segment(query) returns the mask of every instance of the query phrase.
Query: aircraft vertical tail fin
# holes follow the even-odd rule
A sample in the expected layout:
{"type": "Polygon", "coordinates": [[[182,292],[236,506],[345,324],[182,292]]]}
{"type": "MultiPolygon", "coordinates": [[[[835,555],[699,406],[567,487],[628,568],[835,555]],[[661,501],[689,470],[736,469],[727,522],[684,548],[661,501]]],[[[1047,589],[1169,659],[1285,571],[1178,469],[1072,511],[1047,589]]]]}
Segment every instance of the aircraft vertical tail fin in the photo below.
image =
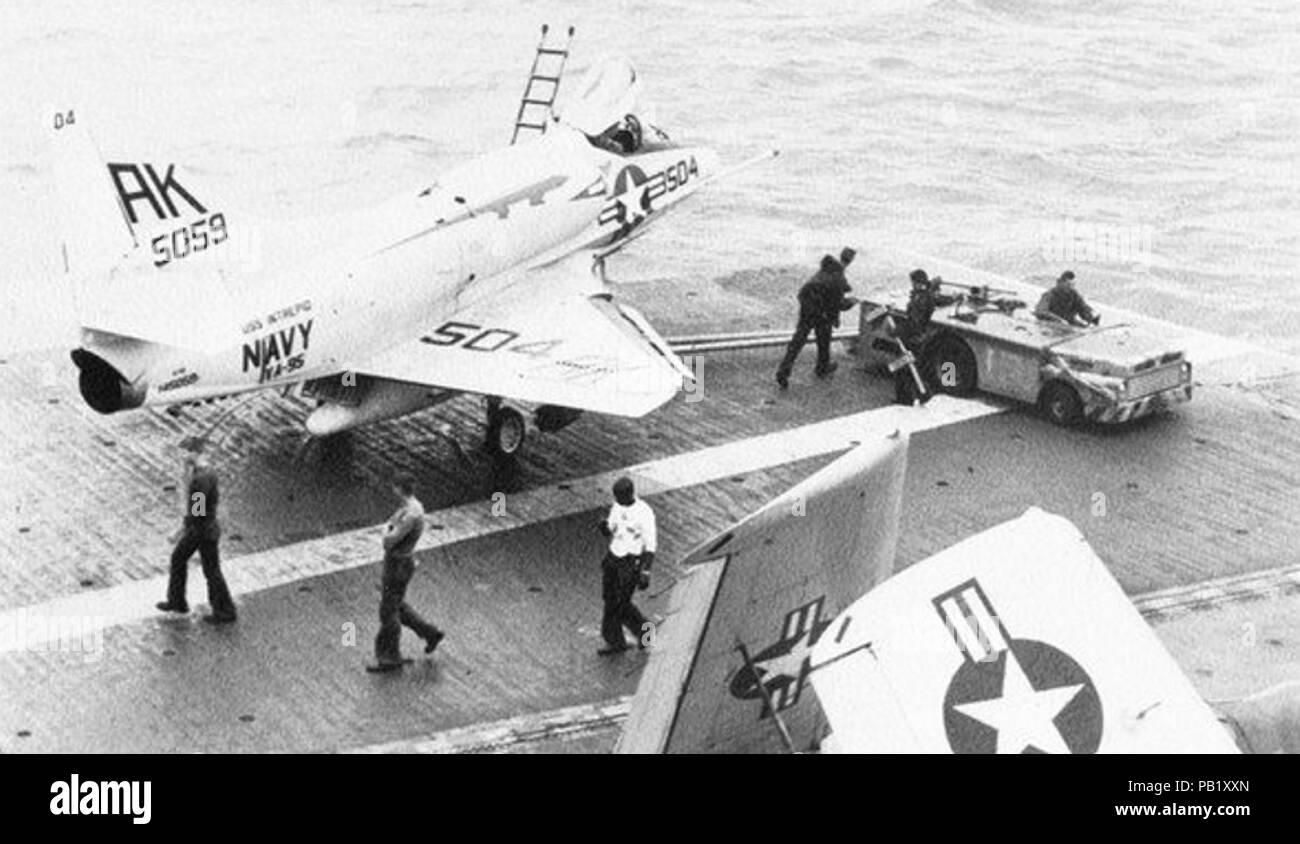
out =
{"type": "Polygon", "coordinates": [[[85,124],[84,114],[73,108],[47,114],[52,140],[53,164],[56,185],[63,264],[66,272],[80,276],[112,266],[135,247],[135,239],[113,188],[107,168],[85,124]]]}
{"type": "Polygon", "coordinates": [[[104,161],[79,109],[70,108],[48,114],[64,269],[71,276],[77,319],[83,328],[173,346],[210,351],[229,346],[236,340],[237,303],[224,283],[224,274],[243,253],[227,245],[233,240],[223,212],[213,208],[177,176],[175,165],[104,161]]]}
{"type": "Polygon", "coordinates": [[[892,573],[907,454],[907,435],[899,433],[869,440],[690,553],[682,564],[689,573],[675,586],[662,632],[657,634],[617,751],[622,753],[695,752],[749,752],[801,750],[817,745],[823,721],[818,703],[807,685],[811,648],[820,639],[839,635],[829,624],[837,612],[892,573]]]}

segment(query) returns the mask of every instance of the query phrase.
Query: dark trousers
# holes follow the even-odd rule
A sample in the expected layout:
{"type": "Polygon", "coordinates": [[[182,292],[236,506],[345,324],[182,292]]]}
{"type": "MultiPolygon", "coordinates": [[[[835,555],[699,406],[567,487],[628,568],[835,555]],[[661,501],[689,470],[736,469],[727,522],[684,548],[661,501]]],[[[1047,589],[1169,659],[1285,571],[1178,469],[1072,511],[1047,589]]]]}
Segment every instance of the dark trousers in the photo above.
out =
{"type": "Polygon", "coordinates": [[[627,629],[639,643],[648,631],[648,620],[631,601],[640,579],[640,556],[616,557],[608,552],[602,562],[602,588],[604,607],[601,629],[603,638],[610,647],[617,648],[627,647],[623,634],[623,628],[627,629]]]}
{"type": "Polygon", "coordinates": [[[200,554],[203,572],[207,582],[209,602],[213,614],[220,616],[235,616],[235,609],[232,598],[219,566],[218,540],[196,532],[185,531],[172,551],[167,599],[174,606],[187,606],[186,591],[189,560],[197,550],[200,554]]]}
{"type": "Polygon", "coordinates": [[[807,341],[809,333],[815,332],[817,351],[816,373],[821,374],[828,370],[830,362],[830,349],[833,327],[833,323],[827,320],[814,318],[801,314],[793,336],[787,347],[786,354],[778,368],[778,376],[788,377],[792,370],[795,360],[807,341]]]}
{"type": "Polygon", "coordinates": [[[375,654],[378,662],[388,664],[400,662],[400,633],[403,625],[411,629],[426,641],[440,634],[439,629],[416,613],[405,601],[405,593],[414,573],[415,565],[413,558],[385,556],[383,567],[379,613],[380,628],[375,640],[375,654]]]}

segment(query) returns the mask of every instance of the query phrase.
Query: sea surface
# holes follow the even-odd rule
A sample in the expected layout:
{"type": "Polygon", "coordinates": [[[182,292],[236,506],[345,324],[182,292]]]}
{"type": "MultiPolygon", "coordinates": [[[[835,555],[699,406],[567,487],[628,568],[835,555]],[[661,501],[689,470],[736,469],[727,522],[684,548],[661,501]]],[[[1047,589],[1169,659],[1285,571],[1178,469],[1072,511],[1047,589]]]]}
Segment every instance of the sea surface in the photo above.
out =
{"type": "Polygon", "coordinates": [[[1142,312],[1300,355],[1300,3],[1208,0],[886,0],[882,2],[575,2],[292,0],[73,2],[0,1],[0,350],[62,345],[72,339],[68,284],[61,273],[44,123],[55,107],[75,107],[106,155],[180,164],[208,198],[264,216],[302,217],[355,211],[427,185],[439,170],[507,141],[542,23],[576,27],[568,82],[602,54],[623,52],[634,60],[656,105],[658,122],[679,141],[714,145],[728,160],[779,147],[780,159],[721,184],[610,263],[613,279],[708,278],[777,266],[808,265],[847,242],[862,250],[900,246],[1020,279],[1044,280],[1071,266],[1087,296],[1142,312]]]}

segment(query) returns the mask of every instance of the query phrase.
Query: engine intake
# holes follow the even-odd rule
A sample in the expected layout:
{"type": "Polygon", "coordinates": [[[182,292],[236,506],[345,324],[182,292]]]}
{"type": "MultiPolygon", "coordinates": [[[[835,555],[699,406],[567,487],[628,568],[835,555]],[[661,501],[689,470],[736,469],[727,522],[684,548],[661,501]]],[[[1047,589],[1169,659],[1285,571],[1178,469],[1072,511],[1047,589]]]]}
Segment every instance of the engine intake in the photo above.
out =
{"type": "Polygon", "coordinates": [[[140,407],[144,402],[147,386],[135,386],[128,382],[116,368],[94,353],[79,348],[71,352],[72,360],[80,370],[79,387],[82,397],[91,408],[102,414],[107,414],[140,407]]]}

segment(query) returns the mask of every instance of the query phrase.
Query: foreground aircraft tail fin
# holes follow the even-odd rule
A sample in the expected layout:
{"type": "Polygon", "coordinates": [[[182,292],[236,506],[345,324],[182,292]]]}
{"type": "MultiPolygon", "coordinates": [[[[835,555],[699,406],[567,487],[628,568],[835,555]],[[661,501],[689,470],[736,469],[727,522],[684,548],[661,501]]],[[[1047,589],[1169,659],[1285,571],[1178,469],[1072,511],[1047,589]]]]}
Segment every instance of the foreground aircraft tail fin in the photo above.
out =
{"type": "Polygon", "coordinates": [[[121,261],[135,246],[135,240],[114,191],[106,166],[85,124],[85,117],[77,108],[47,112],[52,148],[63,264],[65,272],[79,276],[105,270],[121,261]]]}
{"type": "Polygon", "coordinates": [[[847,635],[823,638],[813,647],[811,681],[832,730],[823,747],[827,751],[969,753],[1236,752],[1234,743],[1076,527],[1065,519],[1033,508],[1020,518],[989,529],[912,566],[863,596],[831,624],[847,635]]]}
{"type": "Polygon", "coordinates": [[[667,619],[656,636],[618,750],[623,753],[800,751],[816,746],[824,722],[814,695],[807,686],[811,648],[820,640],[835,639],[842,633],[830,623],[836,612],[892,573],[907,454],[907,435],[873,434],[869,440],[694,551],[682,563],[688,574],[674,587],[667,619]]]}

